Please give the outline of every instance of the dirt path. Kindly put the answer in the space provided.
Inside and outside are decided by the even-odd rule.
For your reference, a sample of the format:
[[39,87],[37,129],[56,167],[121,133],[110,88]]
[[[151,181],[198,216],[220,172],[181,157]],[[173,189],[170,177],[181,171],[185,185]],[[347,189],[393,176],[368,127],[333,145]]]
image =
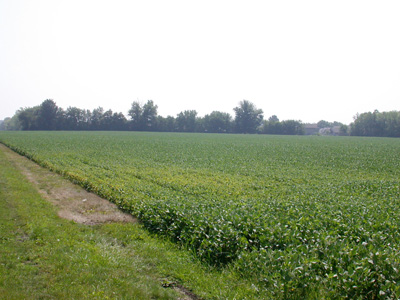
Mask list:
[[[25,175],[30,182],[32,182],[42,196],[58,208],[58,215],[62,218],[83,224],[90,225],[113,222],[124,222],[133,223],[137,221],[132,215],[123,212],[114,204],[92,193],[88,192],[81,187],[72,183],[61,176],[38,165],[25,157],[18,154],[7,147],[0,143],[0,151],[3,151],[7,157],[21,173]],[[177,291],[183,296],[179,300],[195,300],[199,298],[184,287],[178,285],[173,287]]]
[[43,168],[26,158],[17,154],[0,143],[0,149],[6,154],[8,158],[34,185],[45,199],[54,204],[58,209],[58,215],[63,218],[87,225],[92,225],[110,222],[128,222],[132,223],[136,221],[134,217],[119,210],[116,205],[89,192],[63,178],[59,175]]

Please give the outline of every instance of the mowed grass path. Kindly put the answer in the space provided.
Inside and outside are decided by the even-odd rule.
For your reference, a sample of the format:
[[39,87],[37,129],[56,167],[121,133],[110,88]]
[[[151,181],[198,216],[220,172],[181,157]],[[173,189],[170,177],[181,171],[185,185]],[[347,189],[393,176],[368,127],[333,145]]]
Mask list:
[[253,281],[255,290],[275,298],[400,298],[399,252],[400,206],[400,139],[332,137],[293,137],[250,135],[226,135],[107,132],[19,132],[14,133],[0,133],[0,140],[21,153],[108,199],[137,216],[148,229],[172,240],[189,249],[204,262],[223,269],[229,268],[242,277]]

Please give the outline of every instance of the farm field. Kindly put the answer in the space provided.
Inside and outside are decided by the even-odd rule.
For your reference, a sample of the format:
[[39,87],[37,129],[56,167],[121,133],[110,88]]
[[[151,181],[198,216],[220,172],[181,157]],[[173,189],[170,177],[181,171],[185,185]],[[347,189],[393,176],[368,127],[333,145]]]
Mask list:
[[[107,201],[99,199],[94,203],[95,196],[84,192],[82,188],[26,159],[0,144],[0,295],[2,300],[29,299],[163,299],[193,300],[208,299],[262,299],[263,295],[252,288],[251,282],[242,279],[228,269],[220,270],[203,265],[188,251],[183,250],[177,245],[169,241],[152,236],[143,226],[134,220],[119,220],[117,211],[110,211],[111,203],[98,205]],[[83,213],[82,219],[73,222],[60,212]],[[101,213],[113,218],[113,222],[99,218]],[[79,211],[73,209],[77,201],[81,203]],[[88,226],[88,219],[95,223]],[[88,206],[81,204],[91,202]]]
[[[59,218],[53,205],[42,198],[37,189],[21,173],[17,163],[21,160],[29,168],[31,178],[45,178],[53,183],[59,184],[65,180],[55,177],[49,172],[26,160],[0,145],[0,296],[1,300],[28,299],[182,299],[182,296],[171,289],[162,288],[159,270],[149,264],[155,262],[154,256],[149,249],[139,249],[134,240],[143,235],[144,244],[152,244],[152,240],[144,236],[137,224],[112,223],[93,226],[84,226]],[[116,242],[114,231],[120,236],[125,237],[123,241]],[[147,257],[138,255],[142,250],[146,251]],[[32,170],[29,166],[37,167]],[[161,249],[164,245],[158,245]]]
[[0,141],[20,153],[107,199],[138,217],[147,229],[189,248],[205,264],[229,269],[254,282],[254,288],[264,294],[274,298],[344,298],[395,299],[400,297],[400,237],[400,139],[331,137],[299,137],[289,136],[188,134],[115,132],[0,132]]

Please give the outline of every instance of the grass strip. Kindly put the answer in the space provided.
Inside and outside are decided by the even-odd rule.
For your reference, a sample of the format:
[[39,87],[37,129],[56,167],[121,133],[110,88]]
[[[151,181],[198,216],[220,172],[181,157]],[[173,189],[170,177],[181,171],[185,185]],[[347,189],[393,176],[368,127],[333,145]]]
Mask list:
[[[250,299],[264,298],[246,280],[238,279],[233,271],[228,268],[221,270],[216,270],[201,264],[193,258],[191,254],[164,240],[156,238],[143,229],[140,224],[130,224],[116,223],[88,226],[78,224],[59,218],[54,206],[42,198],[35,188],[15,167],[4,154],[4,148],[0,148],[0,294],[2,299],[197,299]],[[192,290],[197,296],[186,296],[172,287],[186,287],[185,291]]]
[[1,167],[0,172],[0,229],[1,235],[0,246],[0,293],[3,299],[133,299],[173,299],[178,298],[178,293],[171,289],[166,289],[162,287],[151,266],[128,250],[123,250],[121,245],[113,242],[94,227],[87,227],[63,220],[57,217],[55,210],[52,205],[43,200],[31,184],[24,179],[5,159],[4,154],[0,152]]

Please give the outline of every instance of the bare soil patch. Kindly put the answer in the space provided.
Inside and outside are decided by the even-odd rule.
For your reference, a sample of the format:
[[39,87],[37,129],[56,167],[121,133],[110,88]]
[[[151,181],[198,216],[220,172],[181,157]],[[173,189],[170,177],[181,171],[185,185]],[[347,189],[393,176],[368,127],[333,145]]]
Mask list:
[[0,149],[6,154],[9,159],[27,178],[34,185],[44,198],[54,204],[58,209],[58,215],[63,218],[79,223],[88,225],[92,225],[111,222],[127,222],[132,223],[137,221],[132,215],[123,212],[114,204],[96,195],[85,190],[79,186],[72,183],[61,176],[46,169],[40,166],[26,158],[14,152],[0,143]]
[[[82,224],[91,225],[114,222],[122,222],[133,223],[138,220],[131,215],[123,212],[114,204],[96,195],[85,190],[81,187],[74,184],[61,176],[42,167],[27,158],[16,153],[7,147],[0,143],[0,151],[3,151],[16,168],[21,171],[34,186],[44,198],[53,204],[58,208],[58,215],[62,218],[74,221]],[[181,294],[180,300],[193,300],[200,299],[187,289],[180,285],[173,285],[172,287]],[[27,237],[22,236],[21,240]]]

